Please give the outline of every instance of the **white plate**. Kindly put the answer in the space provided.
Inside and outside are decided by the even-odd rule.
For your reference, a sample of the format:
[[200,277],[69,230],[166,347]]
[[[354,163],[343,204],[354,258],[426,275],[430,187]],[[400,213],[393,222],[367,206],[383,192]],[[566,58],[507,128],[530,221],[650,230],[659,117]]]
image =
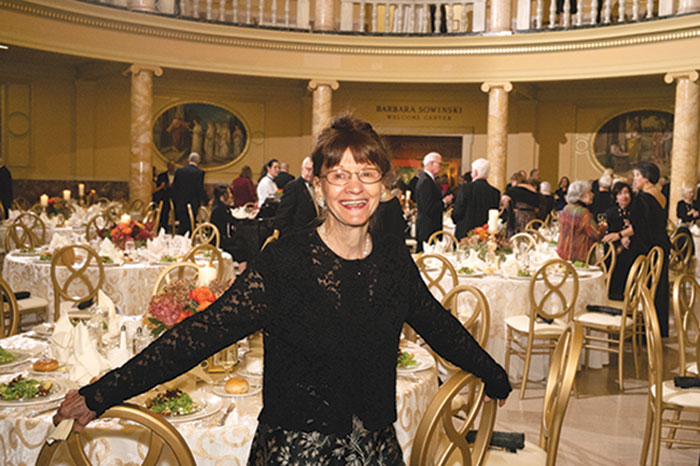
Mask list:
[[527,281],[531,280],[532,276],[524,277],[525,276],[512,275],[501,272],[499,275],[507,279],[516,280]]
[[37,251],[31,252],[22,252],[18,250],[11,253],[15,256],[24,257],[29,257],[40,256],[42,252]]
[[416,365],[405,367],[397,367],[397,371],[399,374],[404,373],[410,373],[419,371],[427,369],[429,366],[421,360],[414,357],[417,363]]
[[[204,418],[212,415],[221,410],[224,401],[219,397],[211,393],[198,390],[189,394],[194,403],[198,404],[198,409],[189,414],[177,416],[163,416],[171,423],[181,423],[188,422]],[[139,397],[142,398],[141,404],[144,405],[147,397],[143,396]],[[153,394],[148,395],[153,397]]]
[[249,384],[249,392],[242,394],[233,394],[226,392],[225,387],[225,381],[223,380],[215,384],[212,389],[212,393],[219,396],[226,397],[244,397],[254,395],[262,391],[262,386],[261,381],[257,380],[246,379]]
[[20,351],[16,351],[11,349],[5,349],[9,352],[18,357],[14,360],[4,364],[0,364],[0,370],[5,370],[23,364],[28,361],[28,359],[33,355],[31,354]]
[[257,373],[248,371],[245,367],[242,367],[236,370],[237,374],[245,377],[262,378],[263,375],[261,371],[261,373]]
[[470,274],[465,273],[461,272],[459,272],[457,273],[458,277],[469,278],[476,278],[481,277],[485,274],[482,272],[474,272]]
[[[0,407],[6,407],[21,408],[49,403],[55,401],[62,399],[65,395],[67,388],[65,382],[59,383],[53,379],[49,379],[30,377],[40,381],[46,380],[50,380],[53,382],[53,386],[48,396],[26,400],[6,400],[0,399]],[[3,382],[7,383],[15,377],[11,377]]]
[[32,327],[31,331],[32,330],[38,335],[42,336],[46,336],[48,337],[52,335],[54,328],[54,324],[44,323]]

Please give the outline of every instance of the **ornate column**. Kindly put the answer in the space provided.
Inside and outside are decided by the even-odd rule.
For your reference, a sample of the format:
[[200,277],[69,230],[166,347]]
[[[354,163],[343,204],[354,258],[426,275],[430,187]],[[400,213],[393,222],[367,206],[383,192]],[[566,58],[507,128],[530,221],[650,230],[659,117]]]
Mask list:
[[155,4],[155,0],[128,0],[128,8],[131,10],[140,11],[155,12],[156,10]]
[[314,19],[314,31],[331,31],[335,30],[334,0],[316,0],[315,4]]
[[497,188],[503,193],[506,183],[507,139],[508,133],[507,129],[508,119],[508,93],[514,88],[510,82],[498,82],[494,83],[482,83],[481,90],[489,94],[487,133],[487,158],[490,163],[490,172],[488,178],[489,183]]
[[336,81],[311,80],[308,85],[308,90],[313,92],[312,117],[312,139],[314,142],[317,135],[321,130],[327,126],[332,114],[332,92],[338,89],[340,84]]
[[153,141],[151,128],[152,110],[152,75],[161,76],[163,72],[161,67],[137,64],[132,64],[125,73],[131,73],[131,110],[130,143],[131,154],[130,161],[129,200],[141,199],[146,204],[151,201],[152,191],[152,145]]
[[673,143],[671,157],[671,180],[669,206],[669,215],[673,222],[677,220],[675,207],[678,201],[682,199],[682,189],[683,185],[695,187],[697,182],[698,168],[698,146],[700,110],[700,87],[698,70],[669,73],[663,78],[668,85],[676,81],[676,92],[674,114],[674,120]]
[[680,0],[678,10],[678,14],[692,13],[700,11],[700,0]]
[[512,31],[512,25],[511,0],[491,0],[489,32],[508,32]]

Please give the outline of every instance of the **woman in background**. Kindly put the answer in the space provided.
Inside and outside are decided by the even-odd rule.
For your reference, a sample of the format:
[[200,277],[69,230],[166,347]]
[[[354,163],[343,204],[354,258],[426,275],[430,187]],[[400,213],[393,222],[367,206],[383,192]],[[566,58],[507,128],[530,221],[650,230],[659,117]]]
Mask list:
[[607,227],[605,223],[598,225],[587,207],[593,202],[593,196],[590,185],[587,181],[576,181],[569,186],[566,197],[568,204],[563,210],[560,217],[560,234],[557,249],[558,255],[565,260],[586,262],[589,248],[602,237]]
[[233,196],[233,206],[234,208],[243,206],[250,202],[256,202],[257,199],[254,186],[252,180],[252,171],[250,167],[246,165],[247,166],[243,166],[239,177],[233,180],[231,187],[231,191]]
[[608,208],[606,212],[608,227],[608,232],[603,239],[604,242],[611,242],[616,250],[616,264],[611,276],[609,295],[609,299],[620,301],[624,299],[624,291],[628,274],[631,267],[638,254],[636,251],[630,248],[631,236],[623,236],[622,231],[626,229],[630,226],[630,213],[629,209],[632,197],[632,189],[627,183],[621,182],[616,182],[613,188],[612,192],[617,204]]
[[559,180],[557,191],[556,189],[555,194],[555,209],[560,211],[567,205],[566,199],[566,195],[569,187],[570,181],[568,177],[564,176]]
[[214,189],[213,207],[210,217],[210,222],[216,226],[219,231],[220,237],[220,246],[224,251],[228,252],[239,265],[238,272],[242,273],[245,269],[250,258],[252,248],[246,242],[244,235],[239,234],[236,223],[238,222],[232,215],[230,210],[233,204],[232,194],[230,188],[225,185],[217,185]]

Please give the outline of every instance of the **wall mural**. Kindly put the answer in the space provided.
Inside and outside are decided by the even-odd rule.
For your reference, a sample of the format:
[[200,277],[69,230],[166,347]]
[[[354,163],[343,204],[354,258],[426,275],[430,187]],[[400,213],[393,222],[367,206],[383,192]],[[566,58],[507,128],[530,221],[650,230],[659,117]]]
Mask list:
[[179,165],[185,165],[190,152],[198,152],[202,159],[200,167],[205,170],[214,170],[223,168],[233,163],[245,153],[249,146],[250,132],[242,119],[232,111],[218,105],[202,102],[188,102],[170,106],[157,115],[153,124],[153,140],[157,154],[166,161],[172,161]]
[[628,173],[639,163],[645,161],[652,162],[658,165],[662,175],[669,176],[673,133],[673,114],[667,111],[655,110],[635,110],[618,115],[606,121],[595,133],[593,143],[593,162],[600,168],[612,168],[616,174],[624,175]]

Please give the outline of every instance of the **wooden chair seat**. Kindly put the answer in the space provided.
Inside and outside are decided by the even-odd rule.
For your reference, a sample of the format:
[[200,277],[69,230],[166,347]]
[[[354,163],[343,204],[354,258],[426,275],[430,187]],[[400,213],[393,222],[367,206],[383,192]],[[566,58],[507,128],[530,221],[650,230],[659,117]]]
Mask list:
[[[620,316],[615,316],[603,313],[593,312],[587,312],[575,317],[575,320],[584,324],[591,324],[604,327],[615,330],[619,330],[622,322]],[[633,318],[625,317],[625,328],[632,328],[634,324]]]

